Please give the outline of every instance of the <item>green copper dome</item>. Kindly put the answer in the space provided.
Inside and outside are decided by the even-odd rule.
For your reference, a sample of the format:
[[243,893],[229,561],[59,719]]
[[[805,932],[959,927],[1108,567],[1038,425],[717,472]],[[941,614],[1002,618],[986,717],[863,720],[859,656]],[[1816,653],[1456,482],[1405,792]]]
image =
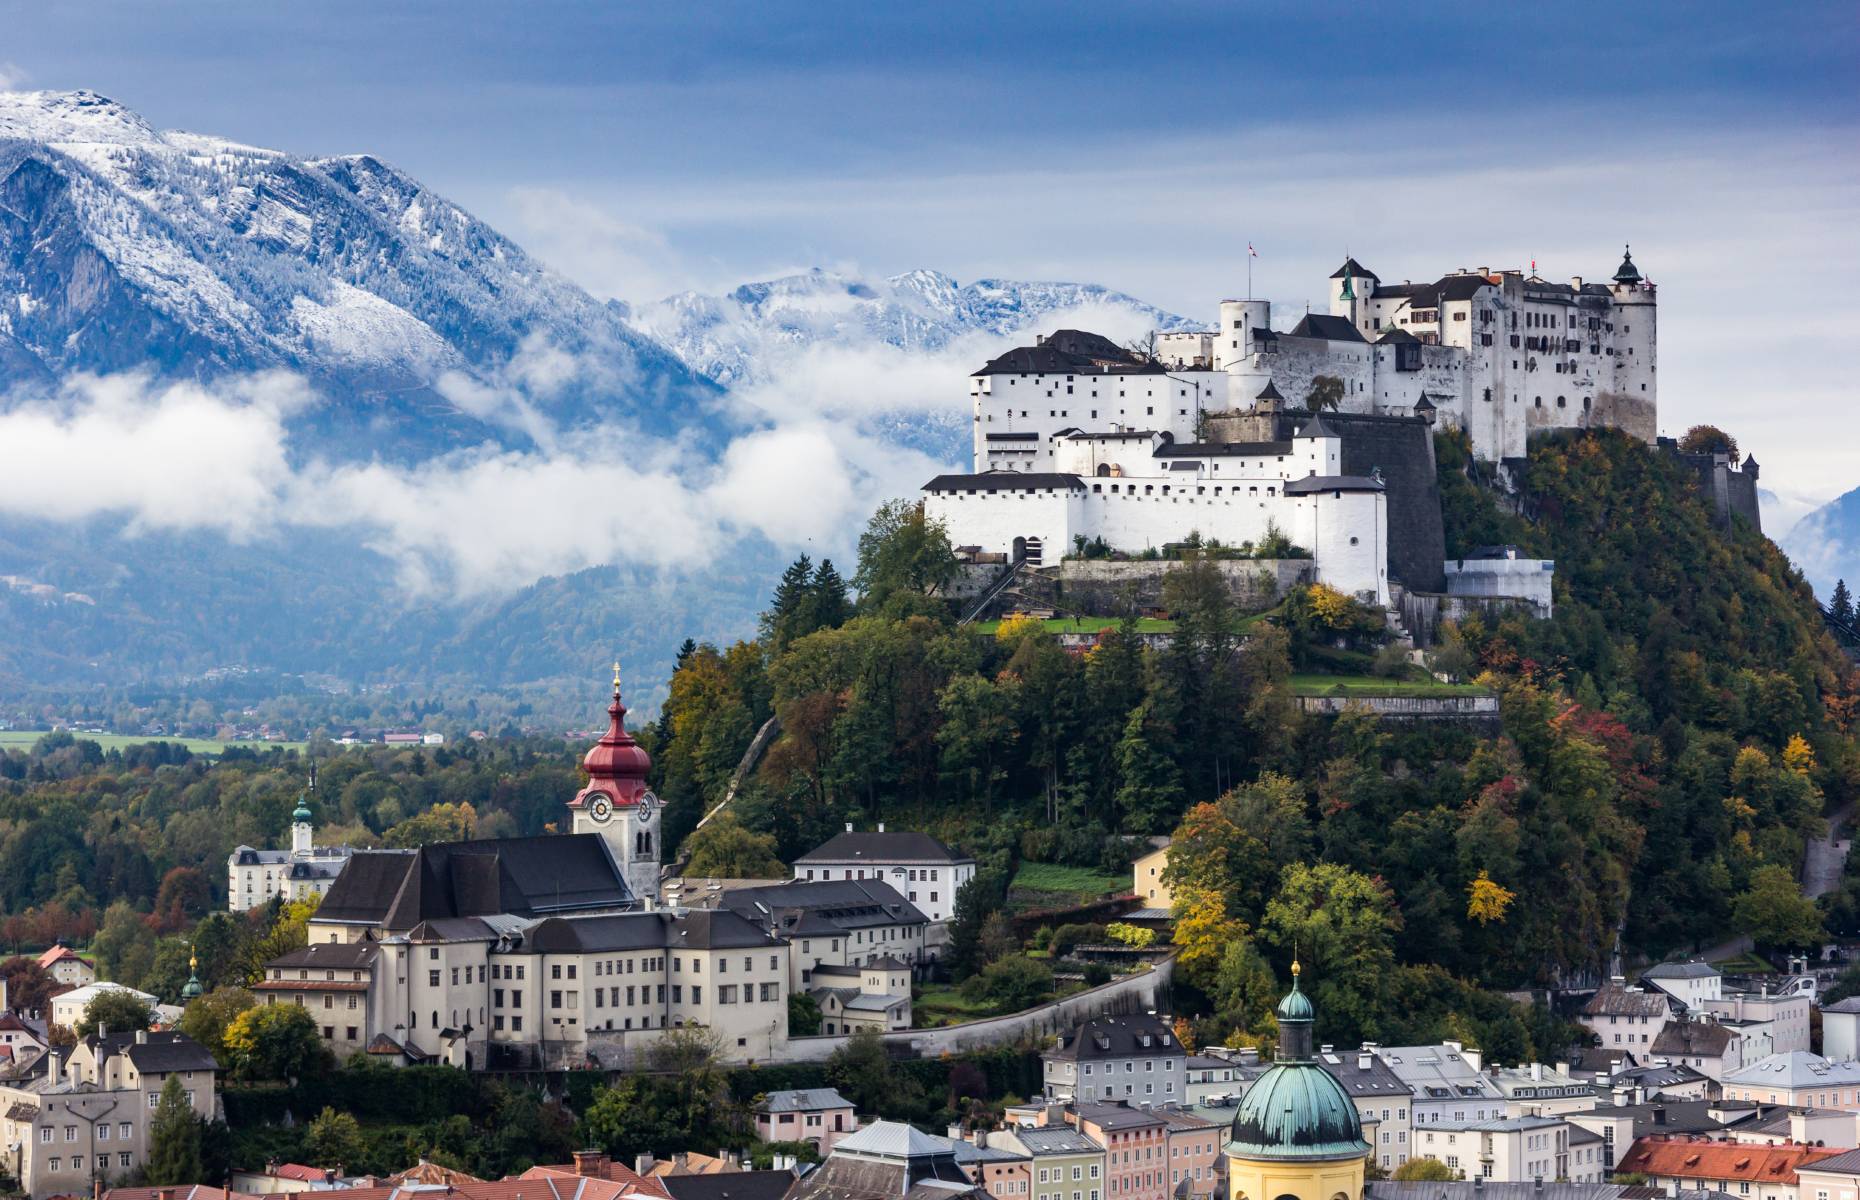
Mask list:
[[1293,987],[1277,1008],[1281,1033],[1276,1063],[1248,1088],[1233,1121],[1227,1154],[1243,1159],[1319,1161],[1363,1158],[1372,1151],[1363,1138],[1359,1114],[1342,1085],[1316,1062],[1312,1053],[1313,1005],[1300,988],[1300,966],[1293,963]]
[[308,807],[307,797],[301,794],[295,809],[292,814],[293,823],[306,823],[312,819],[312,814]]

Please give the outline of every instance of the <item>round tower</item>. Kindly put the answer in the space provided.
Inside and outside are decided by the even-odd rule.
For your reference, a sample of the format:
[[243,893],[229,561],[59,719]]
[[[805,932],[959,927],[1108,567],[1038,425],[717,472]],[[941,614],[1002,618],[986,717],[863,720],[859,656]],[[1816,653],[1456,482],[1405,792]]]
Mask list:
[[1657,435],[1657,289],[1651,280],[1645,277],[1631,258],[1631,247],[1624,247],[1624,256],[1610,283],[1613,358],[1609,377],[1605,377],[1592,423],[1617,427],[1650,443]]
[[1313,1052],[1314,1006],[1300,988],[1300,965],[1294,960],[1292,988],[1277,1008],[1280,1037],[1275,1063],[1247,1091],[1232,1122],[1231,1139],[1223,1152],[1227,1159],[1229,1200],[1363,1200],[1366,1165],[1371,1149],[1363,1137],[1359,1113],[1341,1084],[1317,1063]]
[[1251,360],[1255,331],[1270,329],[1270,302],[1262,299],[1223,300],[1220,306],[1219,327],[1216,332],[1213,359],[1214,369],[1230,371],[1244,368]]
[[301,858],[310,856],[313,848],[313,816],[308,804],[308,796],[301,793],[298,803],[292,814],[292,856]]

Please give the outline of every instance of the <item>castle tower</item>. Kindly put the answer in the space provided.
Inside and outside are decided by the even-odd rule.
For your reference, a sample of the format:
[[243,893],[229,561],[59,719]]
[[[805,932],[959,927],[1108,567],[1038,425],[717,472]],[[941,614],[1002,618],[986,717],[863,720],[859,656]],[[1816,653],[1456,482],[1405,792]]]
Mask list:
[[1351,257],[1331,275],[1331,314],[1349,319],[1353,326],[1361,328],[1368,310],[1370,298],[1380,278]]
[[1372,1149],[1364,1140],[1358,1111],[1342,1085],[1316,1062],[1313,1052],[1314,1007],[1300,988],[1300,965],[1292,963],[1293,987],[1277,1008],[1280,1037],[1275,1064],[1248,1089],[1232,1123],[1231,1140],[1223,1151],[1227,1159],[1228,1200],[1364,1200],[1365,1164]]
[[1631,247],[1624,247],[1624,256],[1608,287],[1612,300],[1612,370],[1603,378],[1597,399],[1595,423],[1615,426],[1650,443],[1657,437],[1657,292],[1654,284],[1642,274],[1631,258]]
[[659,825],[656,798],[646,782],[652,764],[648,754],[625,729],[619,663],[614,664],[613,697],[608,709],[610,728],[583,758],[590,782],[568,803],[571,834],[593,833],[603,837],[633,896],[650,907],[656,900],[659,880]]

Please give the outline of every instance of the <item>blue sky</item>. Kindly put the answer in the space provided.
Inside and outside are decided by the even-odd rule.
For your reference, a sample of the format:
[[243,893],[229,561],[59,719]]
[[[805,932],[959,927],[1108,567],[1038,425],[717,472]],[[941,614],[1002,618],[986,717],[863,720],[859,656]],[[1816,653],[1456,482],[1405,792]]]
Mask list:
[[1860,85],[1860,11],[1852,4],[1605,4],[1326,7],[1307,4],[647,4],[414,2],[148,5],[140,0],[0,0],[0,77],[28,87],[97,89],[155,122],[308,153],[375,152],[457,199],[596,292],[640,301],[687,286],[710,289],[803,266],[1093,280],[1195,316],[1239,285],[1248,240],[1260,246],[1255,288],[1290,307],[1315,298],[1346,248],[1389,279],[1537,259],[1547,276],[1609,274],[1625,241],[1662,288],[1662,406],[1668,427],[1719,420],[1760,453],[1775,488],[1820,499],[1860,482],[1860,440],[1851,365],[1860,347]]

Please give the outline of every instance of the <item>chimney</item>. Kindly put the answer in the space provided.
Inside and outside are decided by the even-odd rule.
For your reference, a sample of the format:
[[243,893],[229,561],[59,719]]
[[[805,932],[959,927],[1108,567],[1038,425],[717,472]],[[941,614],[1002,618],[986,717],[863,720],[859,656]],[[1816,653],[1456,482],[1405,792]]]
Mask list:
[[673,1174],[685,1174],[688,1170],[689,1155],[687,1151],[679,1151],[674,1154],[673,1163]]
[[1357,1065],[1359,1070],[1366,1071],[1372,1069],[1373,1057],[1371,1054],[1365,1052],[1358,1055]]
[[1544,1074],[1543,1064],[1539,1062],[1533,1062],[1530,1066],[1530,1078],[1534,1081],[1542,1081]]
[[148,1041],[148,1030],[144,1029],[138,1029],[135,1034],[135,1043],[139,1045],[146,1045]]
[[879,833],[885,833],[885,823],[881,821],[876,824],[876,831]]
[[1571,277],[1570,284],[1573,291],[1580,292],[1583,286],[1583,279],[1579,276]]
[[1461,1051],[1463,1059],[1477,1072],[1482,1070],[1482,1051],[1477,1048],[1472,1048]]
[[635,1173],[641,1176],[649,1176],[656,1162],[652,1153],[640,1153],[635,1156]]
[[605,1176],[605,1170],[609,1157],[603,1152],[596,1150],[580,1150],[573,1153],[574,1170],[576,1175],[581,1177],[600,1178]]
[[1667,1124],[1667,1114],[1664,1105],[1655,1105],[1652,1111],[1653,1123],[1657,1126],[1663,1126]]
[[103,1183],[102,1176],[99,1175],[93,1179],[92,1200],[102,1200],[103,1192]]
[[845,822],[845,832],[850,833],[854,831],[854,826],[852,822]]
[[1042,1124],[1047,1127],[1065,1128],[1066,1123],[1064,1106],[1056,1103],[1050,1103],[1046,1107]]

